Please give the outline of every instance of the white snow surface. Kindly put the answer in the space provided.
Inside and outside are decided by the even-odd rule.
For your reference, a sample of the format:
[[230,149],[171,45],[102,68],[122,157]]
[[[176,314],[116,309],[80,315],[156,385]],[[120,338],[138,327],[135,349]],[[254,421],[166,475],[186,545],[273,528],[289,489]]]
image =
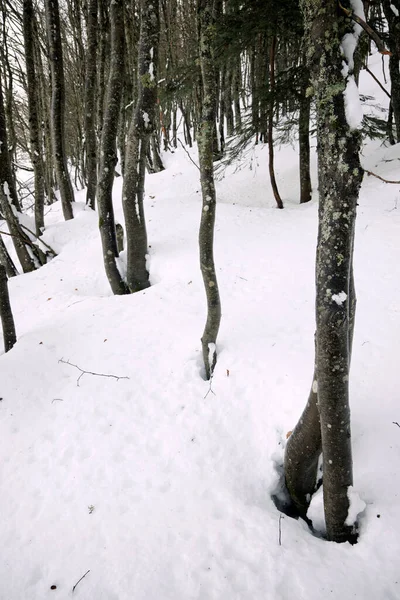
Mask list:
[[349,526],[353,526],[356,523],[357,519],[365,509],[367,504],[360,497],[358,493],[353,486],[350,486],[347,493],[349,501],[349,505],[348,514],[345,524]]
[[340,306],[345,302],[347,298],[347,294],[343,291],[342,291],[338,294],[333,294],[332,297],[332,301],[333,301]]
[[[205,296],[199,266],[197,237],[202,205],[198,171],[181,148],[165,156],[166,170],[145,179],[151,288],[130,296],[112,296],[104,271],[97,215],[84,205],[84,192],[77,195],[74,220],[63,222],[60,202],[47,209],[45,239],[59,255],[38,271],[11,279],[9,285],[18,336],[16,347],[1,356],[0,457],[0,596],[1,600],[43,600],[47,598],[86,600],[245,600],[396,599],[400,597],[399,555],[400,525],[400,412],[398,400],[398,358],[400,354],[400,233],[399,188],[366,176],[360,193],[355,250],[355,272],[358,302],[350,384],[355,487],[367,506],[359,517],[360,539],[356,546],[332,544],[312,535],[304,522],[283,517],[279,544],[279,515],[271,497],[279,482],[275,466],[282,461],[286,432],[293,429],[304,408],[313,372],[314,332],[314,264],[317,227],[317,192],[311,204],[298,205],[298,155],[292,147],[276,148],[276,173],[286,209],[276,211],[268,178],[267,147],[257,146],[252,153],[252,170],[230,168],[218,183],[215,256],[223,313],[217,345],[218,359],[211,388],[202,378],[201,337],[205,321]],[[400,145],[388,149],[373,141],[363,148],[363,166],[386,178],[398,180]],[[317,529],[323,530],[322,491],[314,496],[309,513]],[[380,94],[370,75],[361,73],[362,93]],[[115,181],[116,220],[122,222],[121,177]],[[60,359],[92,372],[130,379],[83,374]],[[314,191],[317,187],[315,152],[312,158]],[[370,68],[379,76],[379,55]],[[72,586],[89,571],[72,594]]]

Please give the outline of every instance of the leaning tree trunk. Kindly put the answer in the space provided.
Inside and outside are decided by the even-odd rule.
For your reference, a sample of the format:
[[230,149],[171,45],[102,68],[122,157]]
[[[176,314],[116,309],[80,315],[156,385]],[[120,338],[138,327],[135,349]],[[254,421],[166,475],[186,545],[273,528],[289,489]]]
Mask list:
[[5,266],[0,265],[0,318],[2,323],[4,346],[5,353],[6,352],[10,351],[16,342],[16,334],[14,321],[9,298],[8,283]]
[[[359,160],[360,136],[357,126],[346,113],[344,94],[347,86],[356,90],[352,73],[353,55],[342,53],[341,40],[346,31],[344,19],[338,17],[336,0],[302,0],[312,85],[316,94],[317,118],[319,192],[320,196],[318,241],[316,263],[316,364],[312,394],[317,394],[323,459],[323,484],[325,516],[328,540],[339,542],[355,539],[352,527],[346,524],[349,506],[348,490],[352,483],[352,465],[349,396],[348,386],[353,326],[355,314],[355,297],[352,266],[356,206],[363,173]],[[306,496],[308,486],[312,494],[312,474],[315,470],[315,458],[318,453],[316,398],[312,397],[309,417],[306,411],[287,446],[285,461],[287,485],[294,503],[304,507],[309,500]],[[300,445],[306,458],[297,467],[304,476],[291,481],[290,465],[295,463],[299,454],[298,437],[302,433],[303,439]],[[310,442],[313,446],[311,460],[305,449]],[[343,74],[343,61],[347,64],[347,75]],[[312,473],[307,480],[307,463]],[[358,36],[354,31],[355,44]]]
[[270,180],[275,200],[277,204],[277,208],[282,209],[284,208],[282,200],[280,196],[275,177],[274,162],[273,121],[273,117],[275,98],[274,99],[275,89],[275,57],[277,42],[276,36],[274,36],[271,43],[270,54],[270,71],[269,69],[270,77],[270,94],[268,116],[268,139],[269,161],[269,168]]
[[96,119],[96,69],[97,47],[97,0],[91,0],[88,4],[87,43],[86,64],[85,95],[85,139],[86,161],[87,187],[86,204],[93,209],[95,208],[95,201],[97,180],[96,133],[95,125]]
[[16,209],[13,200],[17,195],[14,178],[12,172],[10,154],[8,148],[8,138],[7,134],[2,89],[0,84],[0,189],[0,210],[7,224],[19,261],[24,272],[29,272],[36,269],[35,258],[32,252],[30,240],[24,232],[19,221],[19,213]]
[[130,293],[117,266],[118,248],[112,196],[115,168],[117,161],[116,139],[118,127],[122,90],[120,76],[124,66],[124,37],[123,0],[113,0],[110,7],[111,33],[111,61],[106,96],[106,109],[102,131],[100,153],[99,180],[98,179],[97,197],[99,217],[99,224],[103,253],[104,264],[107,277],[114,294],[123,294]]
[[57,182],[60,192],[63,214],[66,221],[73,218],[72,202],[74,201],[74,195],[72,186],[68,171],[67,160],[65,148],[65,93],[63,59],[60,26],[59,8],[58,0],[45,0],[46,16],[46,23],[49,51],[49,59],[51,74],[52,99],[51,104],[51,132],[52,146]]
[[34,180],[35,206],[34,208],[36,235],[40,236],[44,228],[44,205],[45,189],[44,168],[42,152],[42,147],[40,139],[40,111],[38,99],[38,83],[36,75],[34,44],[34,12],[32,0],[24,0],[23,5],[23,24],[27,85],[27,90],[29,117],[30,140],[31,148],[31,159],[34,171]]
[[202,113],[198,141],[201,186],[202,190],[202,210],[199,237],[200,265],[204,283],[207,300],[207,319],[202,338],[202,350],[206,376],[207,380],[212,377],[217,359],[216,344],[221,318],[221,305],[215,268],[213,247],[216,206],[216,198],[213,169],[213,144],[215,121],[216,93],[213,53],[213,33],[215,26],[215,15],[213,9],[213,0],[199,0],[198,9],[199,27],[200,61],[203,88]]
[[18,272],[8,252],[0,233],[0,264],[5,267],[7,276],[10,277],[17,276]]
[[141,18],[138,63],[138,99],[129,129],[127,145],[124,183],[122,197],[125,220],[127,247],[127,283],[131,293],[150,287],[149,276],[146,265],[147,243],[147,235],[144,211],[144,194],[146,159],[148,153],[151,135],[155,132],[155,123],[157,112],[157,73],[158,51],[160,27],[158,2],[151,3],[146,0],[140,0]]

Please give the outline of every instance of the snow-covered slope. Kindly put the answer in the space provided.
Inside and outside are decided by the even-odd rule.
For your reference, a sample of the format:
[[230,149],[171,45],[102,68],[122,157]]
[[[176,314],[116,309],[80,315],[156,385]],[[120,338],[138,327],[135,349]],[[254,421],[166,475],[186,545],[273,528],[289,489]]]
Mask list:
[[[79,600],[307,600],[331,599],[394,600],[400,597],[399,541],[400,537],[400,427],[398,376],[400,349],[400,227],[399,186],[389,186],[372,177],[365,178],[360,198],[355,261],[358,306],[351,381],[355,489],[367,505],[360,518],[361,536],[357,546],[331,544],[312,536],[303,522],[281,517],[270,497],[278,482],[276,467],[282,459],[285,434],[295,425],[307,397],[313,366],[314,300],[314,262],[317,222],[316,196],[309,205],[298,206],[297,154],[291,147],[277,151],[277,176],[286,208],[276,211],[267,177],[267,150],[256,148],[252,170],[228,171],[217,187],[219,201],[216,231],[216,260],[223,307],[218,363],[211,387],[202,379],[200,341],[205,318],[205,298],[198,264],[197,231],[201,208],[198,172],[181,148],[165,158],[166,172],[148,177],[146,201],[150,249],[151,289],[131,296],[113,298],[104,274],[96,214],[77,202],[74,221],[63,222],[59,203],[50,208],[45,238],[60,254],[40,271],[10,280],[10,291],[19,341],[11,352],[0,356],[1,388],[0,415],[0,600],[68,599],[75,583],[89,570],[72,594]],[[387,149],[375,143],[366,145],[363,160],[365,167],[391,179],[399,179],[400,146]],[[122,223],[121,181],[115,181],[116,213]],[[317,524],[323,518],[320,494],[313,501],[312,512]],[[119,378],[83,374],[68,361],[84,370]]]

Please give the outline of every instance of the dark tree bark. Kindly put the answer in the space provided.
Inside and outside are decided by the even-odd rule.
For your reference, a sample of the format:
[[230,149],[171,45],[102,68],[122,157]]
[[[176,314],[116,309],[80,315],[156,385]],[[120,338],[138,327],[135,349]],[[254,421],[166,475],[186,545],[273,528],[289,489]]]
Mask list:
[[49,50],[49,60],[51,72],[52,102],[51,100],[51,132],[52,146],[57,182],[60,192],[63,213],[65,220],[73,219],[73,213],[72,204],[74,200],[74,194],[68,171],[67,160],[65,149],[65,92],[64,77],[63,56],[61,39],[59,9],[58,0],[45,0],[46,16],[46,22]]
[[10,351],[16,342],[16,334],[14,321],[9,297],[7,276],[5,267],[0,264],[0,316],[2,324],[4,347],[5,352]]
[[307,91],[310,85],[309,75],[308,71],[304,66],[304,71],[302,75],[302,79],[301,92],[299,106],[299,162],[300,184],[300,203],[305,203],[311,200],[311,191],[312,193],[310,170],[310,150],[309,131],[310,119],[311,97],[307,95]]
[[[328,539],[336,542],[353,541],[356,533],[346,523],[349,508],[348,489],[352,484],[352,465],[349,396],[348,384],[355,308],[355,297],[352,264],[356,207],[363,174],[359,159],[361,133],[349,124],[346,117],[344,98],[346,81],[342,72],[344,59],[341,49],[341,39],[345,32],[345,20],[339,17],[335,0],[302,0],[311,78],[316,97],[317,117],[319,191],[320,195],[318,241],[316,263],[316,375],[314,374],[313,394],[318,394],[318,403],[322,450],[324,463],[323,474],[324,508]],[[317,415],[313,396],[308,408],[312,412],[307,416],[307,409],[288,444],[285,461],[288,489],[300,513],[306,509],[315,467],[315,458],[318,453]],[[297,468],[303,476],[291,479],[290,466],[298,462],[299,445],[305,458]],[[310,443],[312,447],[311,460],[306,450]]]
[[107,277],[114,294],[125,294],[129,291],[118,269],[116,260],[119,256],[117,242],[116,229],[112,198],[115,167],[117,163],[116,138],[117,134],[122,91],[120,77],[124,64],[124,37],[123,0],[113,0],[110,8],[111,30],[111,59],[106,98],[106,109],[102,131],[100,155],[99,178],[97,192],[100,231],[102,244],[104,265]]
[[277,42],[276,36],[273,36],[270,51],[270,62],[269,66],[270,82],[270,97],[268,115],[268,139],[269,161],[269,170],[271,185],[276,203],[277,203],[277,208],[282,209],[284,208],[282,200],[280,196],[275,177],[274,162],[273,130],[273,125],[274,105],[275,101],[274,97],[275,87],[275,57]]
[[7,276],[10,277],[17,276],[18,272],[8,252],[0,234],[0,264],[5,267]]
[[213,142],[215,122],[216,92],[213,53],[213,31],[215,27],[215,14],[213,10],[213,0],[198,0],[199,39],[200,61],[203,87],[202,114],[198,142],[202,196],[202,210],[199,237],[200,265],[204,283],[207,301],[207,319],[202,338],[202,350],[206,376],[207,380],[212,377],[217,359],[216,344],[221,318],[221,305],[215,268],[213,247],[216,206],[216,198],[213,169]]
[[155,130],[157,91],[157,74],[159,35],[160,27],[158,2],[151,3],[146,0],[140,0],[141,20],[138,65],[138,98],[137,103],[129,130],[126,155],[126,164],[123,191],[123,199],[127,245],[127,283],[131,293],[150,287],[149,274],[146,267],[147,235],[144,211],[144,191],[146,160],[151,136]]
[[97,36],[97,0],[89,0],[88,7],[87,42],[86,65],[85,92],[85,134],[86,156],[87,189],[86,204],[93,209],[95,208],[95,203],[97,180],[97,163],[95,119],[96,81]]
[[[400,0],[383,0],[382,4],[389,29],[388,44],[391,55],[389,58],[389,69],[391,81],[391,102],[396,128],[396,140],[400,143],[400,70],[399,66],[400,56]],[[395,10],[391,10],[393,5]]]
[[34,13],[32,0],[24,0],[23,5],[23,23],[26,67],[30,138],[31,154],[31,159],[34,171],[35,201],[35,221],[36,235],[40,236],[44,227],[44,203],[45,191],[44,168],[42,152],[42,147],[40,139],[40,109],[38,99],[37,81],[34,55]]

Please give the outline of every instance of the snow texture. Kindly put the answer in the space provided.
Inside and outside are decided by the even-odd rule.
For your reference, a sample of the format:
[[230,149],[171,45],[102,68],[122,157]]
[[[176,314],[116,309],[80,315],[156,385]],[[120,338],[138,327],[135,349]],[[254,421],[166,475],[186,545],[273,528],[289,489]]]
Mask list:
[[358,516],[366,509],[366,504],[360,497],[358,493],[354,490],[353,486],[349,486],[348,493],[349,505],[348,514],[347,518],[345,522],[346,525],[350,526],[354,525],[356,521]]
[[333,301],[338,305],[340,306],[343,305],[343,304],[347,298],[347,294],[343,291],[338,294],[333,294],[332,297],[332,301]]

